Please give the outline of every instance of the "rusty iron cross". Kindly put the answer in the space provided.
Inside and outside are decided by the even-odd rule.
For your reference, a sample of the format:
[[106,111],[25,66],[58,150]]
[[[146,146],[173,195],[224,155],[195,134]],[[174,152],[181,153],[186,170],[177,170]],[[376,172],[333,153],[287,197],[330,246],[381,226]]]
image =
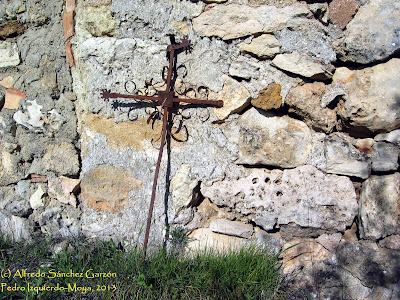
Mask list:
[[[163,152],[167,134],[176,139],[171,132],[168,127],[169,114],[171,114],[172,110],[177,108],[181,102],[184,103],[197,105],[223,107],[223,100],[206,100],[182,98],[175,97],[173,74],[176,69],[175,60],[175,51],[180,50],[188,51],[191,46],[190,40],[184,39],[178,44],[170,44],[167,48],[167,53],[169,53],[169,66],[162,69],[162,76],[166,84],[166,89],[163,91],[159,91],[157,96],[134,95],[115,93],[105,90],[102,91],[102,98],[107,101],[111,98],[116,98],[133,99],[146,102],[151,102],[163,108],[163,118],[160,147],[154,178],[146,228],[144,243],[143,248],[144,256],[146,256],[150,228],[153,211],[158,178]],[[155,111],[148,119],[147,124],[154,117]],[[167,79],[164,75],[167,69]],[[181,124],[175,134],[181,129]]]

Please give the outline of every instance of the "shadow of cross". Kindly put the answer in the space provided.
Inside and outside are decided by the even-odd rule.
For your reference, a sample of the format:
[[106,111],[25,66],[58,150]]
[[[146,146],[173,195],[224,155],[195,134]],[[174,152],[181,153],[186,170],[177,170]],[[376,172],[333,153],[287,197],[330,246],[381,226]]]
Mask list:
[[[132,95],[126,94],[115,93],[105,90],[102,91],[102,98],[107,101],[112,98],[116,98],[133,99],[146,102],[151,102],[163,108],[163,120],[161,138],[159,153],[155,171],[150,204],[149,209],[145,236],[143,248],[145,258],[146,254],[153,211],[158,178],[163,151],[167,133],[173,137],[171,132],[168,128],[168,122],[173,108],[178,108],[180,103],[184,103],[196,105],[222,107],[224,102],[221,100],[206,100],[183,98],[179,98],[175,96],[174,87],[174,81],[173,74],[175,74],[176,67],[175,62],[175,51],[180,50],[189,50],[191,46],[190,40],[184,39],[178,44],[172,44],[167,47],[167,53],[169,53],[169,66],[163,68],[163,78],[166,83],[166,89],[163,91],[159,91],[157,96]],[[165,70],[167,70],[167,78],[164,77]],[[148,124],[152,116],[152,114],[148,120]]]

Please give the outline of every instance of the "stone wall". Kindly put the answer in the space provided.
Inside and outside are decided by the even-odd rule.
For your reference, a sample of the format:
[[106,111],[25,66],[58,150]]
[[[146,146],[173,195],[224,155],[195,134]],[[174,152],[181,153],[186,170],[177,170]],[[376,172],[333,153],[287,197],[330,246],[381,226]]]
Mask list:
[[176,227],[185,227],[193,238],[189,250],[211,246],[220,249],[255,243],[275,253],[296,245],[283,253],[283,270],[295,298],[396,299],[400,297],[400,181],[399,164],[400,142],[400,3],[394,0],[277,1],[273,0],[178,1],[174,0],[115,0],[15,1],[0,4],[0,151],[0,226],[3,233],[17,240],[30,239],[40,234],[48,235],[56,242],[81,235],[98,239],[113,239],[128,245],[142,243],[158,151],[156,143],[162,123],[146,124],[150,109],[120,100],[105,102],[100,95],[103,89],[126,94],[125,84],[131,92],[153,95],[163,88],[162,67],[168,64],[166,49],[173,39],[189,38],[193,45],[192,51],[178,54],[176,91],[187,97],[224,100],[224,108],[184,108],[179,117],[184,119],[183,143],[169,140],[162,162],[150,240],[150,247],[162,247],[170,230]]

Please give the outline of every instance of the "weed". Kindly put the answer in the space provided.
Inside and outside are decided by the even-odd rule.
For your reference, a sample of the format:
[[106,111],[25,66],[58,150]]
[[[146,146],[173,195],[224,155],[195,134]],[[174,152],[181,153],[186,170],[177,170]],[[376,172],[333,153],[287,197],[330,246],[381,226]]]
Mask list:
[[[189,256],[179,255],[162,249],[143,258],[143,251],[139,248],[124,250],[113,242],[91,243],[82,238],[69,242],[71,247],[54,256],[49,250],[50,241],[40,240],[32,244],[12,243],[0,238],[1,265],[4,272],[10,270],[11,278],[2,278],[1,282],[6,285],[4,291],[0,293],[0,299],[64,299],[244,299],[249,300],[273,298],[279,291],[280,284],[279,262],[277,256],[270,256],[259,248],[251,247],[225,253],[208,250],[200,253],[193,253]],[[27,273],[38,273],[39,269],[44,276],[14,276],[17,271],[26,270]],[[65,287],[62,291],[26,289],[31,287]],[[187,241],[185,232],[181,230],[171,237],[181,241]],[[25,287],[25,291],[8,291],[7,287]]]

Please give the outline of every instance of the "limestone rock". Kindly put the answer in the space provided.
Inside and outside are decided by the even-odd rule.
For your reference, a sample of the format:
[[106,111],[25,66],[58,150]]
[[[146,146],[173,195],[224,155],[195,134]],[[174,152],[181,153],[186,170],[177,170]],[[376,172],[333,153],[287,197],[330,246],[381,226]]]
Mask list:
[[284,244],[284,242],[280,234],[281,233],[269,233],[257,227],[254,228],[255,237],[257,241],[257,245],[262,248],[269,252],[272,255],[276,255],[280,253]]
[[399,251],[382,248],[375,243],[367,241],[359,241],[361,242],[349,243],[341,243],[337,248],[336,254],[337,260],[337,265],[349,271],[356,277],[360,279],[364,286],[379,286],[394,287],[398,282],[398,262],[400,259],[400,255]]
[[244,5],[232,4],[227,5],[218,5],[203,13],[198,17],[193,19],[193,27],[197,34],[201,36],[216,36],[228,40],[250,35],[260,33],[269,33],[287,27],[296,25],[296,23],[306,17],[312,15],[305,4],[297,4],[282,8],[278,8],[274,6],[262,6],[255,8]]
[[22,196],[18,193],[18,189],[14,186],[6,186],[4,187],[0,187],[0,208],[12,214],[13,215],[21,217],[25,217],[32,213],[32,209],[29,202],[27,198]]
[[313,13],[315,17],[319,19],[323,24],[327,24],[328,22],[328,11],[329,11],[327,3],[310,3],[309,6],[310,11]]
[[223,75],[224,82],[224,86],[220,95],[220,99],[224,101],[224,106],[221,108],[216,108],[214,111],[219,119],[226,119],[229,115],[240,111],[244,108],[249,105],[250,101],[250,94],[246,88],[237,81],[225,75]]
[[244,57],[240,56],[239,58],[233,61],[229,69],[229,75],[235,77],[242,78],[248,80],[249,80],[253,77],[256,77],[259,66],[255,63],[253,63],[245,59]]
[[210,226],[211,231],[218,233],[245,238],[250,238],[253,233],[253,226],[251,225],[236,221],[231,221],[224,219],[215,219],[211,221]]
[[43,169],[47,171],[54,172],[59,175],[69,176],[73,176],[78,174],[80,169],[79,160],[77,151],[73,145],[69,143],[64,142],[57,145],[49,145],[46,150],[46,152],[42,159]]
[[18,109],[19,107],[20,100],[24,99],[26,96],[26,94],[19,90],[14,88],[8,88],[6,91],[5,97],[5,101],[4,108],[11,109]]
[[285,71],[296,74],[306,77],[314,79],[322,80],[326,80],[332,77],[332,72],[334,68],[332,65],[325,65],[320,61],[316,58],[310,57],[312,56],[302,54],[296,51],[289,54],[279,54],[273,59],[272,64],[274,66]]
[[400,149],[392,144],[382,142],[374,143],[371,159],[372,163],[372,170],[378,172],[392,171],[396,171],[399,166],[398,161],[400,154]]
[[106,6],[102,6],[98,7],[86,7],[82,13],[81,26],[86,30],[93,36],[97,37],[104,36],[111,36],[114,34],[116,26],[115,20],[110,10],[110,7]]
[[303,122],[287,117],[265,117],[254,108],[252,108],[240,117],[239,122],[240,126],[240,131],[238,140],[239,148],[239,159],[235,162],[239,164],[262,165],[267,165],[288,168],[299,166],[304,164],[311,151],[311,134],[310,130]]
[[349,242],[356,242],[358,241],[357,232],[358,230],[356,222],[355,224],[354,222],[350,229],[346,230],[343,235],[342,240],[342,241]]
[[191,171],[191,166],[187,164],[183,164],[177,171],[171,181],[172,201],[172,206],[175,214],[180,210],[189,206],[193,199],[193,192],[195,188],[196,188],[198,184],[198,180],[192,179],[190,175]]
[[325,154],[327,162],[327,167],[326,171],[329,173],[344,175],[353,176],[365,179],[369,177],[370,171],[370,166],[367,155],[354,147],[352,139],[344,134],[340,133],[334,133],[327,137],[325,144]]
[[252,100],[251,99],[251,104],[255,107],[265,110],[276,109],[280,108],[282,106],[281,85],[276,83],[273,83],[269,84],[266,90],[264,90],[260,91],[257,98]]
[[400,146],[400,129],[398,129],[387,133],[378,134],[376,137],[375,135],[374,140],[376,141],[386,141],[391,143],[396,144]]
[[243,215],[248,216],[258,225],[265,230],[269,230],[281,225],[294,223],[302,227],[321,228],[327,230],[335,230],[344,231],[353,221],[358,210],[358,206],[354,189],[352,182],[347,177],[332,175],[327,175],[311,166],[304,166],[284,171],[276,170],[251,169],[247,176],[237,179],[227,179],[215,182],[210,186],[201,184],[201,193],[217,205],[226,206]]
[[371,1],[360,7],[353,20],[348,24],[345,32],[345,36],[336,47],[340,60],[365,64],[380,60],[387,58],[400,48],[400,39],[398,32],[400,29],[400,2],[389,0],[378,0]]
[[355,0],[333,0],[329,5],[329,18],[332,23],[338,25],[341,29],[345,28],[348,23],[353,19],[353,17],[357,11],[358,6]]
[[4,77],[0,82],[0,85],[7,89],[11,88],[13,87],[14,79],[12,76],[8,76]]
[[346,100],[338,112],[348,126],[356,130],[362,128],[374,131],[388,131],[396,129],[400,126],[400,106],[398,105],[400,84],[397,78],[400,78],[400,59],[395,58],[385,63],[368,68],[352,71],[344,67],[337,69],[334,75],[333,82],[344,84],[348,92],[346,96]]
[[245,245],[246,245],[246,239],[241,238],[212,232],[209,228],[200,228],[193,231],[189,236],[192,240],[187,247],[188,253],[192,253],[198,251],[203,251],[206,249],[210,250],[211,249],[222,252],[232,250],[239,249]]
[[0,68],[11,67],[16,66],[20,63],[20,59],[17,44],[6,41],[2,41],[1,43],[0,41]]
[[322,245],[325,249],[334,253],[342,238],[342,234],[340,233],[337,233],[333,234],[324,234],[318,237],[315,241]]
[[0,184],[5,186],[19,181],[25,177],[26,168],[20,167],[20,157],[21,156],[9,153],[13,150],[9,151],[5,150],[3,145],[0,144]]
[[11,216],[0,211],[0,230],[4,236],[12,240],[17,242],[24,241],[29,241],[31,237],[31,232],[32,228],[31,225],[26,219],[15,216]]
[[330,85],[326,86],[326,89],[322,97],[320,105],[323,109],[324,108],[328,107],[331,103],[335,103],[335,99],[336,100],[340,97],[347,95],[347,90],[346,86],[342,83],[338,82],[340,83],[333,83]]
[[303,267],[311,265],[313,261],[318,261],[326,259],[330,256],[327,250],[322,247],[319,243],[312,239],[297,239],[286,243],[283,247],[284,250],[281,256],[283,259],[283,270],[284,274],[289,274],[295,272]]
[[41,185],[39,185],[38,189],[32,195],[29,200],[32,209],[37,209],[44,206],[44,203],[42,198],[45,193],[44,192]]
[[[26,101],[27,103],[26,110],[22,111],[20,110],[16,112],[13,116],[13,119],[19,124],[29,129],[35,129],[42,128],[44,124],[43,117],[41,110],[42,110],[43,106],[38,104],[35,100],[28,100]],[[20,98],[21,98],[23,94],[18,94],[21,96],[14,96]]]
[[385,238],[379,242],[379,245],[386,248],[396,250],[400,250],[400,235],[392,235],[390,236]]
[[305,123],[316,130],[320,131],[331,132],[336,125],[336,112],[328,108],[323,108],[319,105],[322,97],[326,89],[323,82],[306,83],[305,85],[292,88],[286,99],[285,103],[290,106],[289,112],[293,112],[302,117]]
[[100,165],[87,172],[83,177],[81,183],[81,197],[84,204],[100,211],[107,211],[114,213],[122,210],[129,204],[129,192],[134,189],[137,190],[142,187],[142,182],[139,180],[132,177],[129,171],[126,170],[121,167],[117,167],[108,165]]
[[60,176],[59,178],[54,178],[50,179],[48,184],[49,188],[49,196],[56,199],[62,203],[71,205],[75,208],[77,204],[75,194],[79,188],[80,180],[78,179],[69,178],[64,176]]
[[400,173],[395,173],[395,174],[379,176],[372,176],[364,182],[360,198],[361,237],[363,238],[377,240],[393,234],[400,234],[400,218],[398,213],[400,209]]
[[291,27],[280,30],[275,33],[275,36],[281,45],[281,53],[287,53],[298,52],[309,56],[315,59],[316,58],[326,64],[332,63],[336,61],[336,54],[334,48],[334,43],[342,32],[336,32],[331,28],[329,29],[316,20],[308,20],[300,23],[299,27],[295,29]]
[[284,245],[284,249],[289,249],[282,252],[283,260],[283,270],[288,284],[288,288],[291,292],[291,296],[297,299],[304,299],[305,297],[312,299],[317,295],[325,299],[338,299],[343,298],[343,294],[352,299],[367,299],[371,295],[372,289],[368,287],[354,275],[350,270],[350,273],[345,265],[337,266],[337,260],[335,256],[330,253],[314,240],[310,239],[301,238],[289,242]]
[[248,44],[244,43],[240,43],[238,46],[241,51],[252,54],[260,58],[264,59],[268,58],[272,58],[280,52],[280,42],[276,39],[274,35],[268,34],[264,34],[255,38]]

